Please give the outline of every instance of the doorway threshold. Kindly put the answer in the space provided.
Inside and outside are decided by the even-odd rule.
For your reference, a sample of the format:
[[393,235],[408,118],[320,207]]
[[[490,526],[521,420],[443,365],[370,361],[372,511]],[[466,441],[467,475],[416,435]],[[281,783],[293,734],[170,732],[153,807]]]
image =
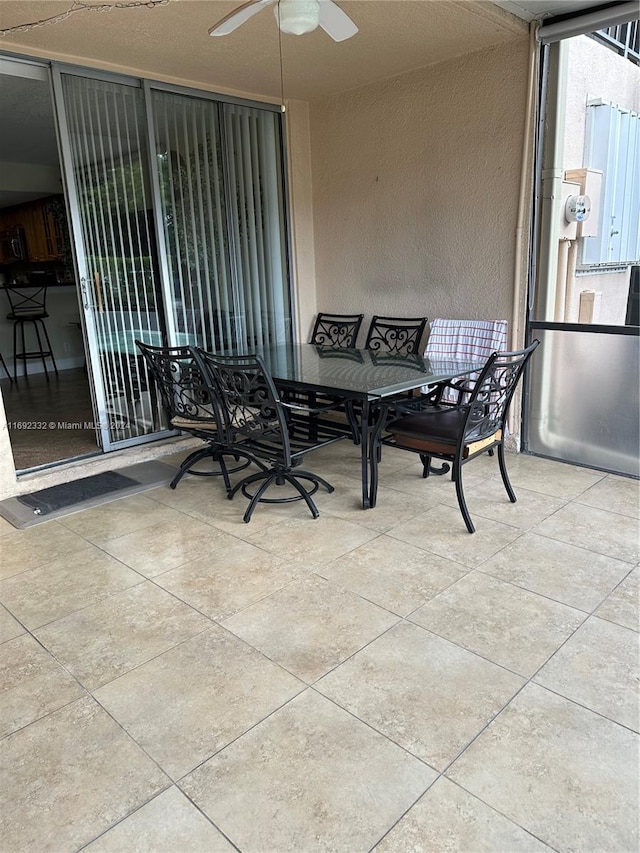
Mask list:
[[127,466],[36,491],[30,494],[6,499],[0,502],[0,515],[16,528],[25,529],[41,523],[97,506],[170,483],[176,473],[176,467],[155,460]]
[[94,452],[54,461],[23,469],[16,470],[16,476],[18,480],[27,475],[38,473],[45,473],[54,469],[73,463],[88,461],[98,457],[103,458],[105,454],[100,449]]

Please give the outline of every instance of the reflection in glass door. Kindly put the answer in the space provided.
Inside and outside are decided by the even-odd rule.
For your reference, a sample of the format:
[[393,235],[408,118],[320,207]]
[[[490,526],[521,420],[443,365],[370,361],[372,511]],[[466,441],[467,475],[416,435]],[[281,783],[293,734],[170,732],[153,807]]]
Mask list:
[[253,349],[272,343],[283,343],[291,340],[291,311],[287,267],[280,116],[277,112],[193,97],[162,90],[152,90],[157,171],[164,244],[168,268],[171,317],[177,338],[218,352]]
[[158,284],[157,261],[150,188],[143,93],[140,87],[62,73],[61,83],[66,121],[61,122],[69,184],[70,205],[73,217],[85,319],[103,449],[135,442],[162,429],[162,414],[135,345],[136,337],[161,345],[164,339],[164,324]]
[[215,352],[253,351],[267,344],[290,342],[292,331],[285,224],[283,164],[280,114],[270,107],[264,109],[219,102],[211,97],[181,94],[161,85],[81,76],[65,70],[57,75],[56,88],[74,234],[85,313],[85,324],[104,450],[145,440],[163,431],[163,414],[134,342],[137,338],[153,345],[198,345]]

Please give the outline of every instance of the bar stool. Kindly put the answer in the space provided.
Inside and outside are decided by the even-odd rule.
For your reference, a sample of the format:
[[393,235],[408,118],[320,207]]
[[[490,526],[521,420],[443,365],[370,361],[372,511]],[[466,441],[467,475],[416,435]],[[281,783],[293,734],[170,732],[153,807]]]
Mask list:
[[[18,360],[22,360],[24,365],[24,375],[28,378],[28,359],[38,359],[42,361],[43,367],[47,382],[49,382],[49,376],[46,359],[50,358],[56,375],[58,371],[44,320],[49,317],[46,308],[47,285],[30,285],[5,285],[4,289],[9,300],[10,310],[7,319],[13,321],[13,345],[14,379],[17,383],[18,376],[17,369]],[[38,348],[27,350],[25,338],[25,327],[26,323],[31,323],[34,329]],[[18,351],[18,328],[20,328],[21,349]],[[46,343],[46,349],[43,345],[43,336]]]

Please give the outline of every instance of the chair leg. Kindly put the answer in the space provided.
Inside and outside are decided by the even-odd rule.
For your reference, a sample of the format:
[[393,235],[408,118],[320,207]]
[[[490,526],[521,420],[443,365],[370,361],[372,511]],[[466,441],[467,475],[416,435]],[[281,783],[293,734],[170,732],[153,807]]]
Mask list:
[[275,472],[270,475],[271,476],[266,477],[251,499],[247,508],[243,516],[244,523],[249,523],[254,510],[264,493],[277,477]]
[[422,477],[426,479],[429,477],[430,471],[431,457],[426,454],[418,454],[423,466],[423,470]]
[[319,518],[319,512],[315,504],[308,493],[300,483],[293,476],[286,474],[284,478],[288,482],[298,491],[302,498],[306,503],[314,519]]
[[504,446],[502,443],[497,446],[497,452],[500,472],[501,474],[502,480],[508,495],[511,502],[515,503],[517,500],[516,496],[509,479],[506,466],[506,462],[504,450]]
[[351,430],[353,443],[357,446],[360,445],[360,432],[353,406],[353,401],[349,400],[346,400],[345,405],[345,410],[349,426]]
[[33,325],[37,341],[38,349],[39,354],[40,352],[40,357],[47,382],[49,382],[49,377],[47,368],[45,351],[43,347],[43,343],[41,338],[40,331],[39,321],[34,319]]
[[54,355],[53,350],[46,327],[45,323],[41,320],[40,322],[42,327],[47,344],[49,355],[55,372],[58,376],[58,370]]
[[6,374],[9,379],[11,385],[14,381],[14,380],[10,373],[9,368],[3,357],[0,352],[0,365]]
[[192,465],[208,456],[213,456],[214,450],[208,446],[197,450],[188,455],[181,464],[178,472],[170,484],[170,489],[175,489],[182,478],[189,470]]
[[475,528],[467,507],[463,491],[462,474],[462,464],[457,457],[453,464],[453,476],[455,484],[457,498],[460,510],[468,530],[471,534],[475,532]]

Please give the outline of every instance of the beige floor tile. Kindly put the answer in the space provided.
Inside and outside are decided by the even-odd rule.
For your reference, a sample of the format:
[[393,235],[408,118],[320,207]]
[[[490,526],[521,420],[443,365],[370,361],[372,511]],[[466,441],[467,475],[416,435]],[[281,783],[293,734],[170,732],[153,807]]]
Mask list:
[[277,557],[245,541],[233,539],[221,551],[214,551],[206,557],[197,559],[162,574],[155,579],[156,583],[213,619],[224,619],[280,589],[299,577],[302,572]]
[[611,622],[636,630],[640,632],[640,571],[637,567],[625,578],[596,611],[596,615]]
[[249,531],[245,538],[249,541],[280,557],[310,569],[324,565],[376,537],[376,533],[361,526],[329,515],[325,513],[315,520],[309,515],[284,521],[265,530],[255,532]]
[[322,576],[397,614],[405,616],[464,575],[469,570],[465,566],[387,536],[381,536],[363,545],[316,571]]
[[489,519],[476,518],[476,531],[473,535],[469,534],[459,510],[452,507],[441,505],[417,516],[409,521],[395,527],[388,531],[388,535],[446,558],[451,559],[471,568],[479,565],[522,534],[517,528],[498,523]]
[[424,628],[521,675],[529,678],[548,659],[585,619],[585,613],[478,572],[472,572],[411,614],[410,619]]
[[[394,489],[415,498],[419,498],[422,511],[443,502],[452,495],[455,501],[455,485],[451,479],[450,475],[437,476],[431,475],[426,479],[422,477],[422,468],[417,456],[415,459],[416,464],[409,469],[387,473],[380,481],[381,487]],[[464,470],[464,488],[471,488],[484,482],[489,478],[481,474],[473,473],[474,469],[470,466]]]
[[159,524],[170,526],[177,524],[179,516],[142,494],[136,494],[131,496],[112,501],[92,509],[88,509],[62,518],[60,523],[92,543],[100,545],[112,539]]
[[248,533],[264,529],[283,520],[283,516],[263,505],[255,512],[249,526],[243,522],[243,514],[246,507],[246,500],[239,494],[236,499],[229,501],[221,481],[216,478],[199,478],[193,477],[182,480],[176,489],[172,490],[167,486],[158,488],[147,493],[148,497],[227,533],[245,538]]
[[523,679],[414,625],[400,623],[316,684],[316,689],[436,769],[443,769],[504,706],[524,683]]
[[84,695],[84,690],[62,666],[29,635],[23,635],[7,642],[0,647],[0,738],[17,730]]
[[38,638],[46,647],[89,691],[97,688],[183,641],[209,628],[211,621],[149,582],[144,582],[50,624],[36,632]]
[[3,643],[20,635],[25,633],[25,629],[4,607],[0,605],[0,643]]
[[103,544],[104,550],[147,577],[153,577],[195,559],[223,549],[229,541],[228,536],[206,524],[181,513],[176,513],[176,523],[168,526],[160,525],[150,527],[110,540]]
[[0,600],[31,630],[81,609],[113,594],[142,582],[143,578],[117,560],[107,555],[97,547],[86,543],[84,549],[31,570],[0,581]]
[[[357,479],[361,477],[361,452],[359,447],[346,440],[330,446],[314,454],[309,459],[312,469],[331,480],[331,474],[342,474]],[[411,454],[391,448],[383,448],[382,460],[379,464],[380,477],[383,478],[395,472],[408,469],[416,464],[417,458]]]
[[303,686],[299,681],[221,628],[213,627],[210,631],[183,643],[96,691],[96,697],[146,751],[176,780],[294,696]]
[[393,526],[413,517],[433,505],[433,502],[417,500],[396,490],[383,487],[379,488],[376,508],[363,510],[362,499],[361,480],[335,475],[330,480],[336,491],[330,494],[317,492],[316,502],[321,513],[327,512],[332,515],[363,526],[378,533],[383,533]]
[[311,691],[307,691],[209,761],[181,782],[181,787],[243,853],[313,853],[317,851],[344,851],[364,853],[434,780],[435,774],[432,770],[331,703]]
[[63,527],[54,520],[23,530],[12,529],[0,537],[0,579],[4,578],[32,569],[63,556],[79,552],[87,548],[87,543],[79,536]]
[[640,682],[640,638],[636,632],[592,616],[557,652],[535,677],[536,682],[623,725],[640,732],[640,713],[638,689]]
[[[471,487],[464,483],[464,491],[468,508],[473,520],[478,516],[514,526],[522,530],[530,529],[564,505],[566,500],[552,497],[519,487],[515,488],[517,500],[515,504],[510,501],[501,479],[493,478]],[[458,507],[456,495],[453,491],[442,501],[453,507]]]
[[0,536],[4,535],[4,534],[13,532],[17,529],[3,517],[0,516]]
[[177,788],[173,787],[162,793],[111,829],[84,849],[93,853],[233,853],[235,848]]
[[311,683],[385,631],[397,621],[397,617],[337,585],[316,576],[309,576],[297,581],[224,621],[223,625],[248,643],[307,683]]
[[627,853],[638,848],[638,737],[629,730],[536,685],[528,685],[510,705],[456,762],[447,774],[470,792],[559,851],[617,851]]
[[535,532],[550,538],[592,550],[597,553],[634,563],[640,558],[640,542],[638,521],[619,514],[575,503],[571,503],[559,510],[536,527]]
[[[517,493],[520,488],[529,490],[550,496],[566,500],[574,499],[602,479],[605,475],[599,472],[565,463],[544,459],[526,454],[507,454],[507,467],[510,479]],[[500,472],[496,470],[494,477],[500,478]]]
[[25,853],[59,853],[78,849],[168,785],[170,781],[93,700],[87,696],[23,729],[0,742],[0,757],[3,769],[3,783],[0,787],[0,813],[2,817],[4,850]]
[[640,518],[640,484],[637,480],[609,475],[580,495],[576,500],[579,503],[622,514],[636,519]]
[[442,776],[434,784],[380,843],[374,848],[376,853],[410,853],[425,853],[431,851],[442,853],[530,853],[543,853],[550,850],[547,846],[461,788]]
[[629,564],[591,551],[531,533],[527,533],[482,564],[480,571],[590,613],[629,571]]

